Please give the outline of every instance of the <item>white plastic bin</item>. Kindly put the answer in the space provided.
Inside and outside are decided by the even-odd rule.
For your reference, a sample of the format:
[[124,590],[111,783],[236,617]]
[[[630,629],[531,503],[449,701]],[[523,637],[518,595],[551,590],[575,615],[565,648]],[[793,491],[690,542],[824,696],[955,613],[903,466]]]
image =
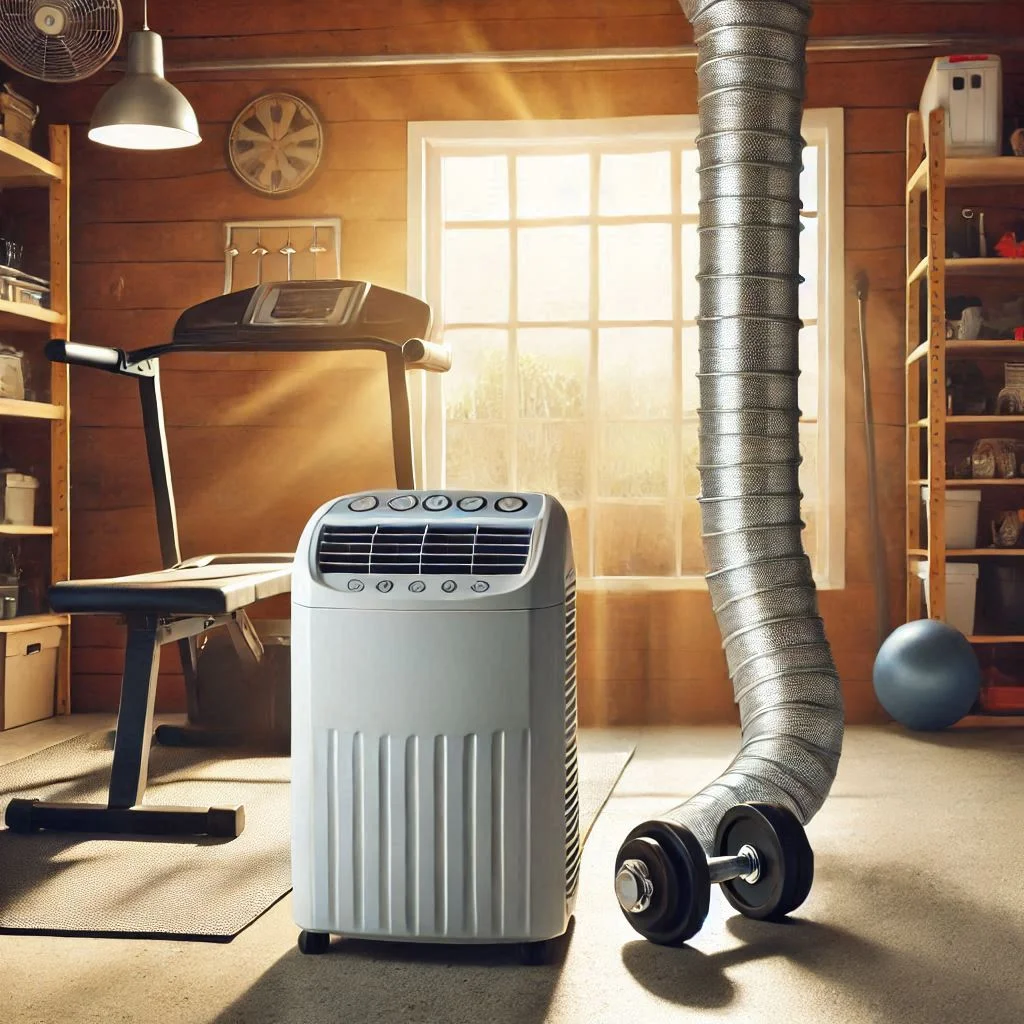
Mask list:
[[[967,549],[976,547],[981,489],[960,489],[945,489],[945,549]],[[930,525],[929,487],[925,486],[922,490],[922,497],[927,513],[927,519]]]
[[1000,57],[989,54],[967,54],[935,58],[922,93],[920,111],[926,141],[928,136],[928,116],[931,110],[941,107],[945,110],[946,151],[948,156],[970,156],[999,155],[1002,149],[1002,73]]
[[34,525],[35,503],[39,482],[36,478],[16,472],[8,472],[0,476],[3,489],[3,522],[7,524],[24,525]]
[[[946,578],[945,584],[946,602],[946,612],[945,621],[965,635],[973,634],[974,627],[977,585],[979,570],[978,563],[947,562],[945,566]],[[917,575],[925,584],[925,596],[929,616],[931,613],[927,583],[929,576],[929,560],[924,560],[917,564]]]

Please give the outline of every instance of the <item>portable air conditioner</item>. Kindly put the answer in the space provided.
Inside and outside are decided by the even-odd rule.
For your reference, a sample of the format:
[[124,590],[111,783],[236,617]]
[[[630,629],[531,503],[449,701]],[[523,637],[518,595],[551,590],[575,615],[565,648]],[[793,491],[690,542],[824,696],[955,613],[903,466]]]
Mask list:
[[565,933],[573,912],[580,864],[576,729],[575,571],[567,515],[549,494],[393,490],[348,495],[325,504],[308,521],[297,549],[292,584],[292,834],[293,907],[303,952],[323,952],[331,935],[440,943],[521,943],[524,951]]

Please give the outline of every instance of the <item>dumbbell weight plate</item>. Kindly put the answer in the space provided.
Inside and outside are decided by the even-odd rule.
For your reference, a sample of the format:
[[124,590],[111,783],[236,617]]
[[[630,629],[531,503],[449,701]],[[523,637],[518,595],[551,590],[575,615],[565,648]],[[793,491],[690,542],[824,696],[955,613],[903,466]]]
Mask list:
[[753,883],[737,878],[720,884],[730,905],[747,917],[764,920],[778,920],[793,912],[807,899],[813,882],[814,868],[813,853],[802,825],[794,814],[784,807],[761,803],[747,803],[731,808],[723,817],[716,832],[715,843],[715,856],[735,856],[745,844],[754,847],[759,853],[761,870],[759,879]]
[[681,945],[702,929],[709,909],[711,883],[706,856],[700,843],[692,833],[676,823],[662,820],[651,820],[639,825],[626,837],[616,857],[615,868],[616,875],[624,862],[630,859],[642,860],[647,867],[653,887],[650,907],[636,914],[623,910],[624,916],[637,931],[650,941],[665,945]]

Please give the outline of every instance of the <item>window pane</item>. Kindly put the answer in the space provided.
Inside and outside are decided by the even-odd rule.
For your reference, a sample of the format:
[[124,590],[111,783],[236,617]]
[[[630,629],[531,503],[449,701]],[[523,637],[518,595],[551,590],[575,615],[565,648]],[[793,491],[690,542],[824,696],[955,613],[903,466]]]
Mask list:
[[518,458],[518,489],[549,492],[562,501],[579,501],[586,497],[587,425],[583,422],[552,422],[522,421],[517,428]]
[[596,575],[623,576],[665,576],[674,574],[674,539],[667,508],[660,504],[642,505],[622,504],[601,504],[596,511]]
[[800,485],[803,496],[801,507],[801,515],[806,525],[803,535],[803,544],[814,568],[818,570],[818,545],[819,541],[818,516],[821,506],[820,497],[820,479],[818,469],[818,428],[816,424],[800,424],[800,446],[802,461],[799,473]]
[[698,423],[695,419],[684,423],[681,429],[681,441],[683,465],[682,478],[682,492],[687,498],[694,499],[700,495],[700,479],[699,468],[700,456],[698,430]]
[[590,332],[584,329],[544,328],[520,329],[517,335],[519,406],[521,417],[559,419],[579,419],[585,415],[590,346]]
[[604,216],[666,214],[671,212],[670,180],[671,174],[670,154],[666,151],[661,152],[629,154],[608,154],[601,157],[599,213]]
[[452,348],[452,366],[449,372],[443,375],[442,384],[445,399],[446,415],[449,420],[500,420],[506,417],[505,399],[506,391],[507,331],[486,330],[447,330],[443,340]]
[[699,155],[696,149],[684,149],[682,153],[681,166],[681,184],[682,212],[686,214],[697,214],[699,210]]
[[672,415],[673,394],[672,351],[672,331],[670,327],[605,329],[600,332],[598,365],[600,413],[602,419],[615,419],[632,417],[665,419]]
[[802,417],[808,419],[816,419],[818,415],[820,374],[819,373],[819,342],[817,326],[809,326],[801,330],[799,336],[799,356],[800,376],[798,386],[798,399]]
[[696,224],[684,224],[682,228],[681,249],[682,263],[682,285],[683,289],[682,306],[682,315],[685,320],[695,321],[699,312],[699,285],[697,279],[699,268],[699,243]]
[[509,215],[508,162],[506,156],[482,156],[478,157],[443,157],[442,172],[444,218],[448,220],[507,220]]
[[540,218],[586,216],[590,211],[590,157],[586,154],[569,155],[537,155],[519,156],[516,161],[517,210],[519,218]]
[[681,574],[703,576],[706,570],[703,548],[700,505],[694,497],[684,502],[681,526]]
[[818,265],[818,233],[819,223],[817,218],[801,218],[803,229],[800,233],[800,266],[799,271],[804,280],[799,289],[799,315],[805,319],[816,319],[818,315],[818,284],[819,280]]
[[511,486],[507,449],[508,428],[505,424],[450,422],[446,430],[446,486],[452,488],[495,489],[505,489]]
[[671,444],[672,426],[670,422],[601,422],[601,445],[598,461],[598,488],[600,495],[607,497],[662,497],[668,494],[668,469]]
[[684,415],[691,415],[696,413],[700,406],[699,383],[698,376],[699,368],[699,331],[697,327],[684,327],[682,331],[682,406]]
[[569,520],[574,562],[578,576],[583,577],[591,575],[590,555],[590,511],[585,505],[571,505],[566,508]]
[[818,151],[817,147],[808,146],[803,149],[803,168],[800,180],[800,192],[803,211],[818,211]]
[[471,322],[507,322],[509,315],[510,261],[508,231],[503,229],[456,229],[446,231],[444,237],[443,293],[443,318],[446,323]]
[[585,320],[589,318],[590,250],[588,228],[583,227],[522,228],[518,234],[518,297],[519,319],[529,321],[562,320]]
[[672,259],[671,226],[658,224],[639,224],[626,226],[600,227],[600,318],[607,320],[669,320],[672,315]]

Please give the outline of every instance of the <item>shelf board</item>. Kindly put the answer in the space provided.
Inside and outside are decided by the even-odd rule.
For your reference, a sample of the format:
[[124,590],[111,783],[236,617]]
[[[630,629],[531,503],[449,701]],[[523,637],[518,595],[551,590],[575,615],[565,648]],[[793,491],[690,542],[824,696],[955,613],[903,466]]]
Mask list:
[[46,329],[51,325],[63,325],[66,321],[62,315],[50,309],[23,303],[18,303],[0,299],[0,328],[11,331],[39,330]]
[[46,536],[51,535],[55,532],[52,526],[6,524],[0,524],[0,535],[29,536]]
[[[1024,159],[1013,156],[995,156],[991,157],[948,157],[944,162],[944,174],[946,187],[966,188],[971,187],[1002,187],[1024,186]],[[909,194],[925,190],[927,186],[927,158],[916,167],[908,182],[907,190]]]
[[64,418],[64,410],[62,406],[49,403],[0,398],[0,417],[52,420],[60,420]]
[[971,635],[966,638],[972,643],[984,644],[991,643],[1010,643],[1015,644],[1024,643],[1024,635]]
[[1019,355],[1024,357],[1024,341],[1007,340],[950,341],[946,343],[946,356],[995,357]]
[[944,554],[949,557],[1024,557],[1024,548],[998,548],[990,547],[988,548],[946,549]]
[[1013,276],[1024,275],[1024,258],[1009,259],[996,257],[990,258],[946,259],[944,264],[947,276],[960,277],[987,276]]
[[971,714],[960,720],[951,728],[994,727],[1007,727],[1018,728],[1024,726],[1024,713],[981,712]]
[[[955,488],[979,488],[997,486],[1024,486],[1024,478],[995,478],[991,479],[963,479],[945,480],[946,489]],[[930,481],[914,481],[912,482],[927,485]]]
[[67,625],[69,621],[69,615],[52,613],[46,614],[18,616],[10,619],[0,619],[0,633],[8,633],[19,632],[42,627],[57,625]]
[[1017,424],[1024,423],[1024,415],[952,415],[946,417],[946,425],[1000,424],[998,423]]
[[61,167],[36,153],[0,135],[0,188],[44,187],[63,178],[63,173]]

